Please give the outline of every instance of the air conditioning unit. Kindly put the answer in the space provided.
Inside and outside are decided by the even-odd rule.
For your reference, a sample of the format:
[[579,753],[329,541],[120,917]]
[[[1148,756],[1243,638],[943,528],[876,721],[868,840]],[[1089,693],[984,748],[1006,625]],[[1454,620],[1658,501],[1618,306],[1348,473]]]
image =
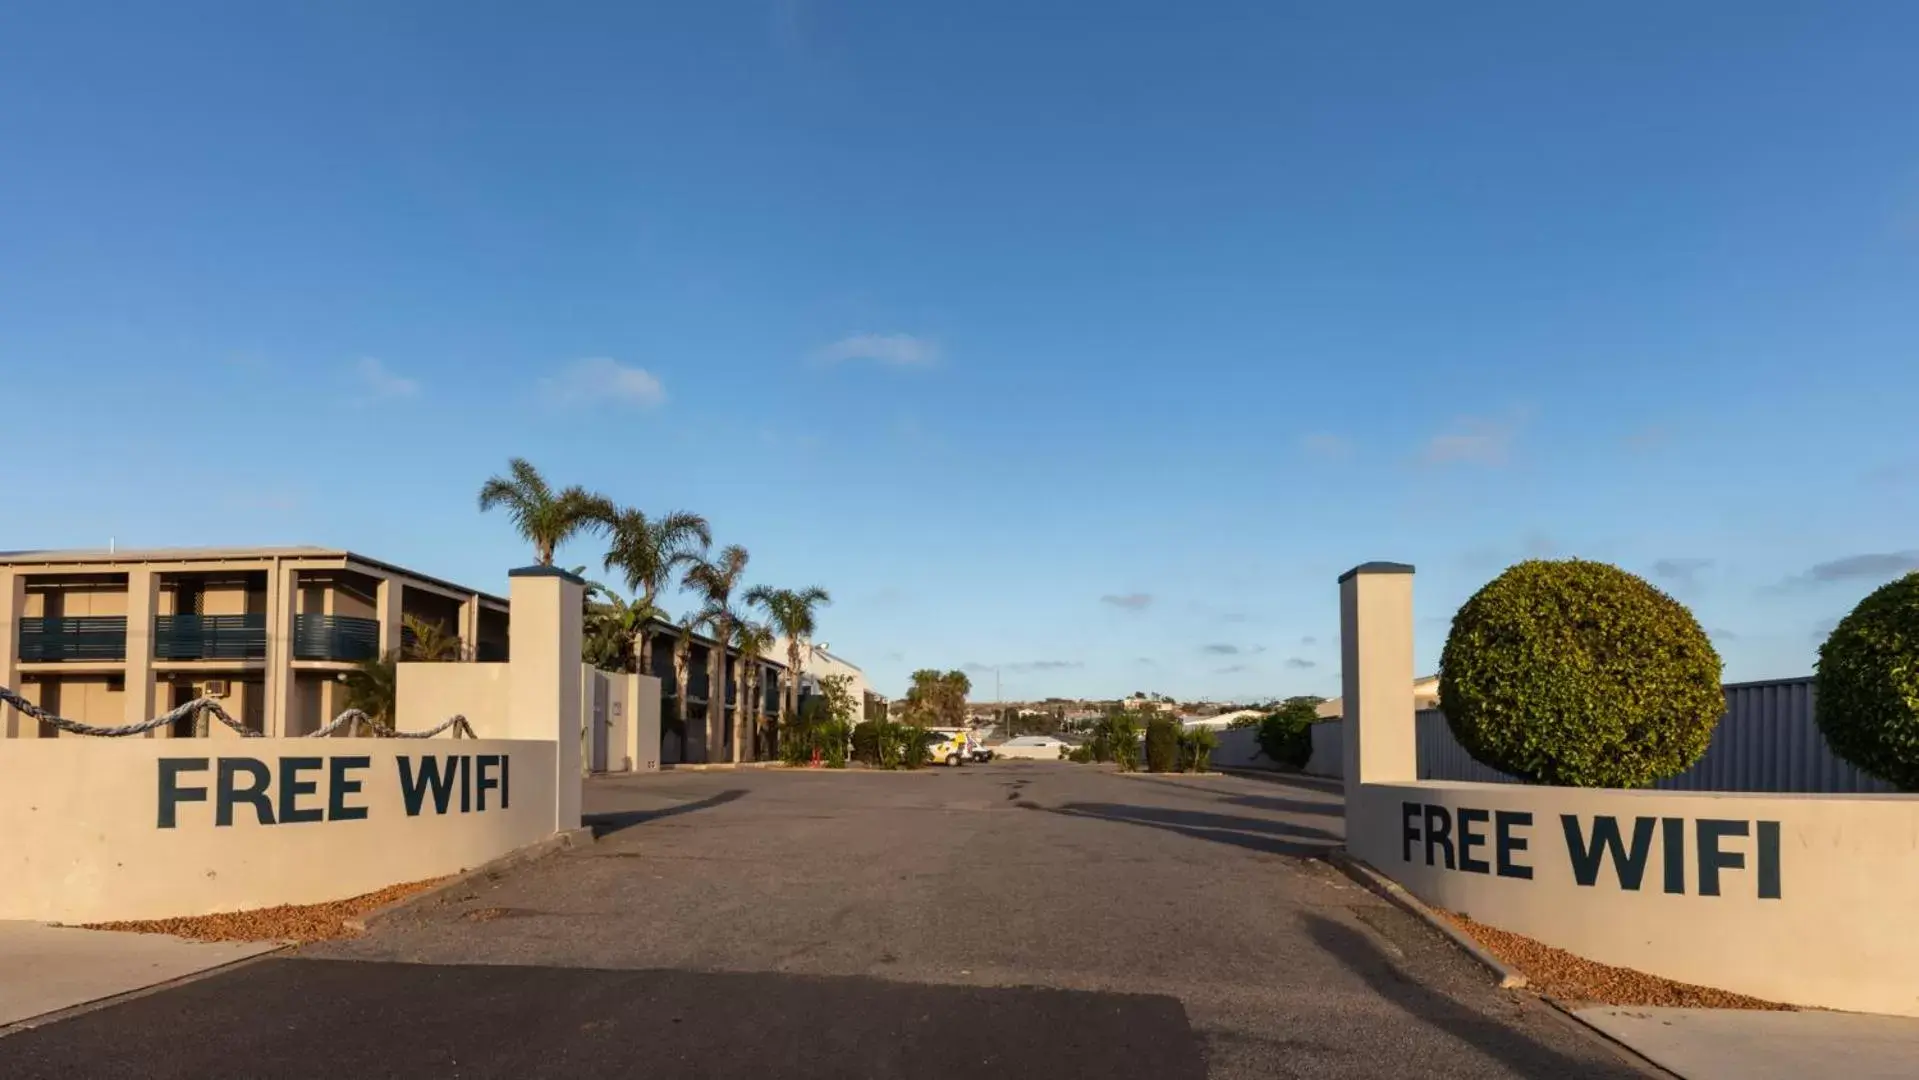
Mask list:
[[229,681],[225,679],[210,679],[201,684],[201,697],[224,698],[229,695]]

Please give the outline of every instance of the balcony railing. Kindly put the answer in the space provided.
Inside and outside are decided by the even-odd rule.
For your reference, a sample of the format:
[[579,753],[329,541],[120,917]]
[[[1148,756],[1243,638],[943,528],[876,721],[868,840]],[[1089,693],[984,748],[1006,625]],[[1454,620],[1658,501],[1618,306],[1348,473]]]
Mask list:
[[154,657],[163,660],[240,659],[264,659],[267,654],[266,615],[262,613],[235,615],[156,615],[154,622]]
[[298,614],[295,619],[294,656],[295,660],[362,661],[377,656],[379,651],[379,622],[371,618],[317,614]]
[[67,661],[118,661],[126,659],[127,622],[125,616],[81,616],[72,617],[23,618],[19,624],[20,660],[24,662]]

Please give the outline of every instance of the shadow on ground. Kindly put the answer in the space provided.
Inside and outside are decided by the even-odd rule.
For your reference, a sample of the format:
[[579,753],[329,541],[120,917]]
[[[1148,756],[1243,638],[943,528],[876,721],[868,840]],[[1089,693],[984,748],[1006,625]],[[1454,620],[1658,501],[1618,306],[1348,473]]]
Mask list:
[[1339,835],[1319,828],[1262,818],[1123,804],[1074,802],[1051,808],[1025,803],[1019,805],[1058,814],[1144,826],[1173,832],[1187,836],[1269,853],[1308,858],[1317,857],[1343,842]]
[[1218,770],[1234,776],[1296,786],[1329,794],[1344,795],[1344,783],[1342,779],[1322,777],[1294,771],[1264,768],[1235,768],[1229,767]]
[[1185,795],[1215,801],[1228,805],[1284,813],[1344,817],[1343,800],[1314,799],[1248,794],[1232,791],[1222,791],[1210,786],[1208,781],[1187,781],[1135,775],[1130,781],[1175,790]]
[[51,1078],[324,1078],[386,1076],[661,1078],[733,1076],[915,1078],[955,1080],[1083,1076],[1114,1080],[1198,1080],[1206,1075],[1200,1045],[1178,1000],[1164,996],[1017,988],[918,985],[858,977],[494,966],[445,966],[283,959],[271,960],[0,1040],[0,1074],[12,1080]]
[[[1465,1006],[1403,975],[1377,943],[1360,931],[1317,914],[1307,913],[1302,917],[1310,939],[1366,983],[1374,992],[1422,1024],[1461,1040],[1525,1077],[1591,1076],[1595,1073],[1592,1059],[1574,1059],[1529,1037],[1525,1032]],[[1644,1075],[1621,1062],[1617,1066],[1620,1078]]]
[[582,815],[582,824],[592,829],[595,840],[637,825],[720,806],[737,800],[746,794],[745,789],[729,789],[701,799],[662,808],[589,814]]

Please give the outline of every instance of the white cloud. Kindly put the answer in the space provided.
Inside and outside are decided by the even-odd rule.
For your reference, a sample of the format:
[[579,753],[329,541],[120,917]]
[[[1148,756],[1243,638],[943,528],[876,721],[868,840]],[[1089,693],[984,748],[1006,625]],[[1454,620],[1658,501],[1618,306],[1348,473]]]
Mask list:
[[421,388],[420,382],[416,379],[400,375],[387,367],[382,361],[372,357],[362,357],[355,365],[355,375],[370,399],[376,401],[401,399],[417,396]]
[[1423,458],[1428,464],[1472,464],[1496,466],[1507,464],[1511,446],[1525,418],[1522,412],[1503,420],[1471,417],[1461,418],[1447,430],[1433,436],[1424,447]]
[[827,364],[857,361],[868,361],[891,367],[910,368],[932,367],[940,361],[940,350],[936,342],[906,334],[882,334],[860,333],[848,336],[823,347],[815,354],[820,361]]
[[1353,450],[1352,441],[1342,436],[1325,433],[1306,434],[1300,438],[1300,446],[1308,455],[1318,458],[1336,460],[1342,460],[1350,457]]
[[656,407],[665,401],[666,394],[661,380],[642,367],[623,365],[610,357],[595,357],[578,360],[568,365],[558,375],[541,381],[543,390],[551,404],[573,406],[606,404],[642,408]]

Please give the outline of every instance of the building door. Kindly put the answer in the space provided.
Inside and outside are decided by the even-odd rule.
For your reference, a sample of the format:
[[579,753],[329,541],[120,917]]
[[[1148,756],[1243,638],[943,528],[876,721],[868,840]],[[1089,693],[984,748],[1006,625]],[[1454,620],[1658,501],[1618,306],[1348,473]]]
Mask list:
[[591,688],[590,715],[590,750],[589,755],[590,769],[594,774],[607,772],[607,762],[609,737],[608,678],[602,673],[593,671],[588,681]]
[[[194,685],[185,681],[174,681],[166,684],[170,688],[168,710],[178,708],[195,699]],[[172,735],[176,738],[195,738],[197,717],[187,716],[174,721],[172,725]]]

